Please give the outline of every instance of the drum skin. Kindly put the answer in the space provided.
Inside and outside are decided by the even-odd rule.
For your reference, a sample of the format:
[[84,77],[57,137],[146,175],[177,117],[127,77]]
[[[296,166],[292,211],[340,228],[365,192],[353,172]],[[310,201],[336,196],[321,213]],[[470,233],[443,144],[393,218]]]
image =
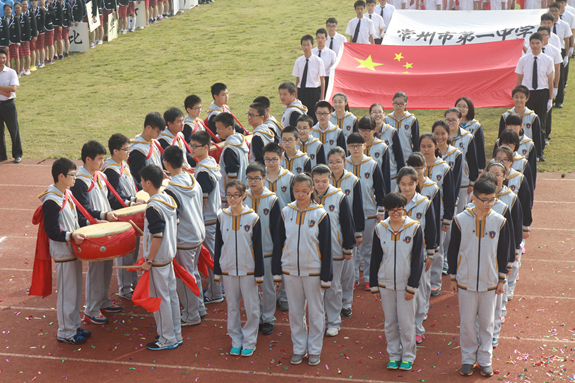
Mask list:
[[129,223],[130,219],[132,221],[143,231],[144,229],[145,211],[147,206],[145,203],[141,205],[136,205],[120,209],[113,211],[117,216],[119,222],[125,222]]
[[132,253],[136,247],[136,237],[135,230],[130,223],[122,222],[113,222],[111,223],[104,223],[87,226],[76,230],[75,233],[80,233],[86,236],[82,244],[79,245],[73,244],[73,249],[77,258],[82,261],[103,261],[122,257]]

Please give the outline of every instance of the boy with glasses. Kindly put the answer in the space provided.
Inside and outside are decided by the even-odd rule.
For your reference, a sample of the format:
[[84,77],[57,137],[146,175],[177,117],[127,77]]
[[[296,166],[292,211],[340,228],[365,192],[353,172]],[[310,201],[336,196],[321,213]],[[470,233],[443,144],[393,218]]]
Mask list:
[[191,95],[186,97],[184,104],[185,110],[188,115],[184,118],[184,125],[183,132],[184,138],[186,142],[190,143],[191,135],[196,132],[205,130],[205,127],[203,123],[199,118],[202,110],[202,102],[200,97],[196,95]]
[[326,44],[328,48],[334,51],[337,57],[341,48],[343,43],[347,42],[347,38],[343,35],[338,33],[337,32],[338,23],[336,18],[332,17],[326,20],[326,28],[328,32],[327,40]]
[[326,157],[323,148],[322,142],[318,139],[310,136],[313,124],[313,119],[307,115],[302,115],[297,119],[296,130],[298,131],[299,137],[298,148],[310,158],[310,166],[312,169],[315,165],[320,163],[325,164],[326,162]]
[[310,158],[304,153],[298,149],[299,138],[299,134],[296,128],[288,126],[281,132],[282,143],[284,151],[280,165],[295,175],[301,174],[303,172],[311,172]]
[[255,161],[263,162],[263,153],[262,151],[263,147],[269,143],[274,142],[274,135],[266,124],[264,123],[266,108],[263,104],[258,103],[254,103],[250,105],[247,115],[249,123],[253,129],[253,136],[251,144],[251,149],[249,157],[250,163]]
[[331,110],[331,105],[326,101],[319,101],[315,106],[315,113],[318,122],[313,128],[311,132],[312,137],[319,139],[323,145],[324,157],[325,158],[330,149],[336,146],[342,147],[345,151],[346,148],[345,136],[340,128],[332,123],[330,122]]

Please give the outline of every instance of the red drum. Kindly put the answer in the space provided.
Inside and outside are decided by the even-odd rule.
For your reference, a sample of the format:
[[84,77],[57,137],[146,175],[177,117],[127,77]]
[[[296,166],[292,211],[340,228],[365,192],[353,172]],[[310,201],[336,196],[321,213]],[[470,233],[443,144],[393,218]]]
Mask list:
[[83,234],[86,238],[81,245],[73,244],[73,250],[79,260],[86,261],[102,261],[122,257],[131,254],[136,249],[136,237],[135,230],[130,223],[122,222],[114,222],[110,223],[104,223],[86,226],[76,230],[75,233]]
[[113,211],[116,215],[118,217],[118,221],[125,222],[133,221],[143,232],[144,228],[145,212],[147,205],[142,203],[141,205],[137,205],[131,206]]

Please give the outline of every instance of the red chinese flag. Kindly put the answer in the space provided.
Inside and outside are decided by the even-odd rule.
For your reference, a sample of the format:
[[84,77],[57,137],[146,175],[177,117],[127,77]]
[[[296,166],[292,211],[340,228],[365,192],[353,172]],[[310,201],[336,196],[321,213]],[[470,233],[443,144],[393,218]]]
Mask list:
[[328,97],[338,92],[346,93],[351,108],[369,108],[371,104],[378,102],[383,104],[385,108],[391,108],[392,97],[396,92],[403,91],[409,96],[408,109],[445,109],[453,106],[459,97],[468,96],[474,103],[475,107],[503,107],[512,106],[511,90],[515,87],[517,76],[514,71],[521,56],[524,39],[515,39],[507,41],[473,44],[441,46],[399,46],[344,43],[343,53],[335,69],[335,74],[330,81],[333,87]]

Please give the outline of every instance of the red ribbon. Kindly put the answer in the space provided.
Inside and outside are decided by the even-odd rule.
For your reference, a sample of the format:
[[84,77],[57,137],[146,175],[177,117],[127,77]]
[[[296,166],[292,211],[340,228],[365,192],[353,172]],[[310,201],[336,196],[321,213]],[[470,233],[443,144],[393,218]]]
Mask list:
[[90,215],[87,211],[76,199],[73,195],[72,193],[67,190],[66,191],[66,197],[71,198],[74,204],[80,213],[92,224],[96,224],[98,223],[96,219]]
[[[95,178],[96,178],[98,174],[99,174],[106,184],[108,188],[124,208],[127,207],[127,206],[120,196],[107,179],[107,178],[102,172],[96,171],[94,177]],[[94,178],[93,181],[94,183]]]
[[52,263],[49,251],[49,239],[44,227],[43,204],[36,209],[31,222],[35,225],[39,225],[38,229],[32,279],[31,285],[29,291],[29,295],[36,296],[40,296],[44,298],[48,296],[52,293]]
[[203,245],[202,245],[198,261],[198,270],[203,274],[206,279],[209,275],[208,270],[209,269],[213,271],[214,264],[214,260],[212,258],[208,249]]

